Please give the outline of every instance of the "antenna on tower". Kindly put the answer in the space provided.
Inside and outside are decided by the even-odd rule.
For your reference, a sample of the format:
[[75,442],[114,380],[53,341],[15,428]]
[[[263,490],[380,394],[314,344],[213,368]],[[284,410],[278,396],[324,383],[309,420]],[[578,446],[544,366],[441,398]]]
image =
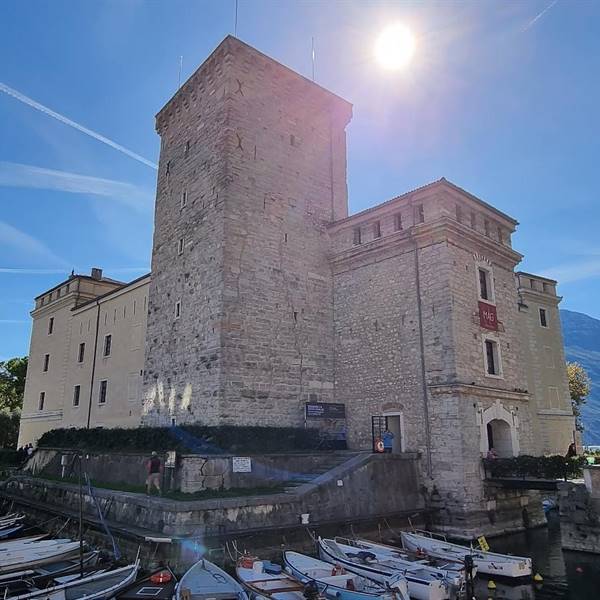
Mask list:
[[238,0],[235,0],[235,9],[234,28],[234,36],[237,37],[237,33],[238,13]]
[[312,36],[311,39],[311,51],[312,71],[312,80],[314,83],[315,79],[315,51],[314,36]]
[[181,86],[182,66],[183,64],[183,57],[184,56],[180,55],[179,67],[178,82],[178,90]]

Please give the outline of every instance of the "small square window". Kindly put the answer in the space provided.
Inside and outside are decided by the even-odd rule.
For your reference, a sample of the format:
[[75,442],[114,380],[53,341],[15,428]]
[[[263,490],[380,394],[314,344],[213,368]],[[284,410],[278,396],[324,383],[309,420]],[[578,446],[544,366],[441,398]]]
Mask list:
[[44,409],[45,399],[45,392],[43,391],[41,392],[40,392],[38,404],[38,410],[42,411]]
[[107,380],[101,380],[100,382],[99,395],[99,404],[105,404],[107,399]]
[[499,226],[498,225],[497,230],[498,241],[503,244],[504,242],[504,238],[503,231],[501,226]]
[[476,229],[476,214],[473,212],[471,212],[470,217],[471,228],[474,229]]
[[488,220],[484,220],[484,229],[485,235],[489,237],[490,235],[490,224]]
[[547,315],[547,311],[543,308],[539,308],[539,315],[540,325],[543,327],[547,328],[548,326]]
[[184,239],[183,237],[178,240],[178,255],[182,255],[184,250]]
[[361,229],[360,227],[356,227],[353,231],[353,241],[354,245],[360,245],[362,242]]
[[170,174],[170,161],[167,161],[165,170],[165,174],[168,175]]
[[461,206],[457,204],[455,208],[456,212],[456,219],[458,222],[462,222],[462,208]]
[[381,237],[381,226],[380,221],[376,221],[373,225],[373,236],[375,239]]
[[83,363],[85,354],[85,344],[86,343],[82,342],[79,344],[78,355],[78,363]]
[[111,336],[110,334],[105,336],[104,343],[103,356],[106,357],[110,356],[111,352],[112,342],[112,334]]
[[425,221],[424,209],[423,204],[419,204],[415,206],[415,217],[416,223],[424,223]]
[[81,387],[80,385],[76,385],[74,386],[73,399],[73,407],[78,407],[80,403],[80,391]]
[[186,206],[187,202],[187,190],[184,189],[182,192],[181,196],[180,207],[183,208]]
[[186,158],[189,154],[190,148],[190,140],[186,141],[184,154]]
[[50,317],[48,324],[48,335],[50,335],[53,333],[54,323],[54,317]]
[[50,356],[49,354],[45,354],[44,358],[43,367],[43,371],[46,372],[48,371],[49,367],[49,362]]
[[394,230],[397,231],[401,231],[403,228],[402,216],[401,213],[396,213],[394,216]]
[[177,301],[175,305],[175,318],[178,319],[181,315],[181,301]]
[[486,339],[484,344],[485,348],[485,355],[486,373],[489,375],[499,376],[501,374],[500,369],[500,361],[499,354],[498,343],[492,340]]

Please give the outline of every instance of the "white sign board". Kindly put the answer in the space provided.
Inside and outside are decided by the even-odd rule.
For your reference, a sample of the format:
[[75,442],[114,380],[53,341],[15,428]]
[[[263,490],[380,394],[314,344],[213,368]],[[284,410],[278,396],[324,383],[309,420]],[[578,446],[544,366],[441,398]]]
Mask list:
[[251,457],[232,457],[232,471],[235,473],[242,473],[251,472],[252,470]]

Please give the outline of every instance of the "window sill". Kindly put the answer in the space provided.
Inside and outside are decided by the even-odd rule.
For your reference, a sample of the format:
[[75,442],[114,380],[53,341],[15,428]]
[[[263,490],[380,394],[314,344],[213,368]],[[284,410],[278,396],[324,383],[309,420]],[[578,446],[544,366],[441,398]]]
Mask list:
[[493,379],[500,380],[504,379],[503,374],[492,374],[486,373],[483,375],[487,378]]

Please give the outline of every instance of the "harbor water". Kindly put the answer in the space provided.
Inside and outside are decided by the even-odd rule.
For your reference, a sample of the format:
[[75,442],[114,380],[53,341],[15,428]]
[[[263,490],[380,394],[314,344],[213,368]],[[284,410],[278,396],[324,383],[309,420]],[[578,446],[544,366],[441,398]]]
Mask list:
[[477,600],[486,600],[490,598],[498,600],[600,600],[600,555],[561,550],[560,530],[557,515],[550,513],[548,527],[535,529],[520,533],[493,539],[489,542],[493,551],[533,557],[534,572],[540,573],[544,579],[541,584],[511,586],[497,581],[495,590],[487,589],[488,579],[477,578],[476,596]]

